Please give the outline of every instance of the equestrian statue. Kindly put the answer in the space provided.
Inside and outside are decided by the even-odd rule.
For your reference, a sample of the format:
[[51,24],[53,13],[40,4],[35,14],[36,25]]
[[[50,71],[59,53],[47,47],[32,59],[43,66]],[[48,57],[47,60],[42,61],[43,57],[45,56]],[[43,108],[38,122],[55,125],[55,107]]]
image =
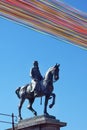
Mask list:
[[49,115],[47,111],[47,107],[49,99],[53,98],[52,99],[52,103],[49,106],[49,108],[52,108],[55,103],[55,93],[53,93],[53,89],[54,89],[53,83],[57,81],[59,78],[59,68],[60,64],[57,64],[52,67],[49,68],[44,77],[41,75],[38,64],[38,61],[34,61],[33,65],[34,65],[30,71],[30,75],[32,79],[32,81],[28,84],[24,86],[20,87],[17,88],[15,92],[20,100],[19,107],[18,105],[19,120],[22,120],[21,111],[22,106],[26,98],[27,100],[28,98],[29,104],[27,107],[28,109],[32,111],[35,116],[37,116],[37,112],[34,110],[32,106],[34,102],[35,98],[41,97],[42,99],[42,96],[45,96],[44,111],[44,115]]

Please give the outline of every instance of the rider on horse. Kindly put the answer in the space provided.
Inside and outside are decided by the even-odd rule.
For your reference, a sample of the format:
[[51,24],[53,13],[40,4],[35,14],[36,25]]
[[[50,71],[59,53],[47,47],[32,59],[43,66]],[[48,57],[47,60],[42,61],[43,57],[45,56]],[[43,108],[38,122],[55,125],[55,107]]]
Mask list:
[[[38,64],[38,61],[34,61],[32,69],[30,71],[30,76],[32,79],[30,86],[31,84],[34,89],[34,96],[36,96],[41,92],[41,88],[40,81],[44,79],[43,78],[40,72]],[[19,92],[21,88],[21,87],[18,87],[15,92],[16,92],[17,95],[20,99],[20,95]],[[23,87],[22,86],[22,90],[23,88],[25,92],[26,93],[27,86],[30,84],[27,84]]]
[[40,81],[44,79],[43,78],[40,72],[38,64],[38,61],[34,61],[32,69],[30,71],[30,77],[32,78],[32,82],[31,82],[33,86],[34,84],[34,89],[35,87],[34,91],[34,95],[37,95],[41,90]]
[[49,99],[53,98],[52,99],[52,101],[50,105],[49,104],[49,108],[52,108],[55,103],[55,96],[56,96],[54,92],[53,94],[53,90],[54,88],[53,83],[59,79],[59,68],[60,64],[56,64],[56,65],[48,69],[48,70],[45,75],[44,80],[39,70],[38,63],[37,61],[34,61],[33,65],[35,66],[33,67],[32,68],[30,72],[30,75],[32,79],[32,82],[29,84],[25,86],[20,87],[15,91],[17,95],[20,99],[20,102],[18,107],[19,117],[20,121],[22,118],[21,113],[21,109],[23,104],[26,98],[27,99],[28,99],[29,102],[28,109],[32,111],[35,116],[37,115],[37,113],[33,108],[32,106],[34,101],[36,97],[40,97],[45,96],[44,109],[44,114],[49,115],[47,111],[47,107]]

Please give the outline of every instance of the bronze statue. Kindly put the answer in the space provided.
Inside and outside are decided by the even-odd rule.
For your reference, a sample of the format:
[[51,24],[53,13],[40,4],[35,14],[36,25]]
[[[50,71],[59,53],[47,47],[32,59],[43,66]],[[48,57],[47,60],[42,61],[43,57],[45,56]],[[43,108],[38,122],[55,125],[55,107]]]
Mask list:
[[[39,85],[39,87],[37,87],[38,86],[38,82],[35,86],[35,83],[36,82],[38,81],[35,81],[34,80],[36,80],[38,76],[35,77],[35,74],[38,75],[36,74],[38,73],[34,73],[34,77],[31,78],[33,78],[34,83],[32,82],[31,83],[26,85],[22,87],[20,87],[15,91],[18,97],[19,99],[20,97],[20,103],[18,108],[19,116],[19,120],[23,119],[22,118],[21,113],[21,109],[23,104],[26,98],[27,99],[29,100],[29,104],[27,108],[32,111],[35,116],[37,115],[37,112],[33,109],[32,105],[36,97],[40,97],[45,96],[44,112],[45,115],[50,115],[47,112],[47,107],[49,99],[53,97],[52,103],[49,106],[49,108],[52,108],[55,103],[55,94],[53,92],[53,82],[56,82],[59,78],[59,68],[60,64],[56,64],[56,65],[48,69],[44,78],[41,75],[40,73]],[[35,67],[34,65],[35,68],[36,65],[35,64],[37,64],[39,63],[36,61],[34,62]],[[37,91],[36,93],[36,88],[38,88],[41,87],[40,88],[40,91],[37,89],[38,93]],[[32,71],[31,74],[32,76]],[[35,63],[36,62],[37,62],[37,63]]]

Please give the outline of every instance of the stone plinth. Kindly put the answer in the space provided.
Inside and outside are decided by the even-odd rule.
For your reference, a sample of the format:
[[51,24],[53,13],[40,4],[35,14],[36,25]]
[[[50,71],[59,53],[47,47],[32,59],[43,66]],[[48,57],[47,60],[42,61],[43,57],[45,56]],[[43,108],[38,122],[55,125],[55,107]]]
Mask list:
[[[43,115],[42,116],[38,116],[31,118],[23,120],[19,122],[18,123],[18,124],[15,129],[18,130],[60,130],[60,128],[66,126],[66,123],[64,122],[62,122],[58,120],[51,116],[47,116]],[[12,130],[10,129],[9,129],[7,130]]]

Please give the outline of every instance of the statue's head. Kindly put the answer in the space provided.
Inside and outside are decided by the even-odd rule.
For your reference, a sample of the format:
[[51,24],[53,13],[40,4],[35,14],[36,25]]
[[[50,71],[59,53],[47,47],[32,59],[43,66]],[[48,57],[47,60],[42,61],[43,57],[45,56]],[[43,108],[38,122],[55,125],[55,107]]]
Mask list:
[[34,61],[33,65],[36,66],[38,66],[38,61]]

